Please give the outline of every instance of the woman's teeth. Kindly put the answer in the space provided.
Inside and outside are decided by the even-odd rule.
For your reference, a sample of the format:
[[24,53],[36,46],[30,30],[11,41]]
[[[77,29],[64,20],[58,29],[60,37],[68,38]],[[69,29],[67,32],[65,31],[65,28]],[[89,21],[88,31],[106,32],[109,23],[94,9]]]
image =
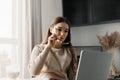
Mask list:
[[58,43],[62,43],[62,41],[58,39],[57,40]]

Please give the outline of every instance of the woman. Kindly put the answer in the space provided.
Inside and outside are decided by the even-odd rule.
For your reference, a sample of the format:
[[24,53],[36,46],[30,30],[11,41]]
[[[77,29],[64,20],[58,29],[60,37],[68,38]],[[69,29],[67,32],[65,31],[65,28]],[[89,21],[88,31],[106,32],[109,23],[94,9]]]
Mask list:
[[69,21],[66,18],[62,17],[56,17],[54,21],[52,23],[49,28],[46,36],[42,43],[40,44],[35,45],[35,47],[33,49],[31,56],[31,60],[29,66],[29,70],[32,76],[34,76],[45,79],[52,80],[75,80],[75,76],[77,68],[77,56],[73,47],[72,46],[71,42],[70,27]]

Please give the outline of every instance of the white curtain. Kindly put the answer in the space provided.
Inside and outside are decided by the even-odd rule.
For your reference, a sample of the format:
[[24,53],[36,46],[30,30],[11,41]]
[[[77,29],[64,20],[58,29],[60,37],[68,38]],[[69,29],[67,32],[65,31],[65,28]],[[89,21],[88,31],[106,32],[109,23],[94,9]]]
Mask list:
[[21,75],[20,75],[22,79],[26,79],[27,77],[27,79],[31,77],[30,76],[27,68],[29,61],[30,55],[32,48],[32,33],[31,26],[32,28],[31,23],[31,14],[30,5],[30,1],[28,0],[19,0],[18,2],[19,6],[17,7],[21,7],[18,9],[21,9],[19,16],[22,18],[19,18],[20,22],[19,20],[19,24],[22,24],[18,26],[21,27],[22,27],[21,30],[20,35],[21,33],[21,39],[20,43],[21,41],[20,45],[21,51],[22,54],[19,54],[21,58],[20,65],[21,63],[21,69],[20,67],[21,73]]
[[32,46],[34,46],[36,44],[41,43],[42,39],[42,28],[41,24],[42,26],[41,15],[41,0],[31,0],[31,21],[32,25],[31,23],[32,29]]
[[22,3],[23,11],[23,15],[26,15],[26,17],[24,17],[22,23],[23,21],[23,27],[25,27],[24,34],[26,34],[22,36],[24,37],[23,43],[25,43],[22,48],[23,48],[23,52],[24,50],[22,57],[23,57],[23,61],[22,62],[23,66],[21,67],[23,71],[22,77],[23,75],[24,79],[29,78],[30,78],[29,71],[28,73],[27,67],[28,63],[29,63],[31,51],[34,45],[40,43],[41,43],[42,37],[42,33],[41,18],[41,0],[27,0],[25,1],[23,0],[23,5]]

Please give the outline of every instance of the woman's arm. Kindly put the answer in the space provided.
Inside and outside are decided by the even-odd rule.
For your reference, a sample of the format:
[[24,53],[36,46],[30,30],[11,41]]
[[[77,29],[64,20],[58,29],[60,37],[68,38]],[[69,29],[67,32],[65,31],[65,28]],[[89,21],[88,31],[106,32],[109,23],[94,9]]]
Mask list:
[[47,56],[50,49],[50,47],[46,46],[44,48],[40,46],[35,46],[32,51],[30,64],[29,65],[29,70],[32,76],[33,75],[38,75],[40,72],[45,62]]
[[53,34],[48,38],[48,41],[45,47],[44,48],[42,47],[43,45],[42,43],[40,47],[40,45],[35,46],[32,52],[31,57],[31,62],[29,66],[29,70],[32,75],[38,75],[40,72],[45,62],[47,56],[49,52],[50,48],[54,46],[56,40],[56,36],[57,35]]

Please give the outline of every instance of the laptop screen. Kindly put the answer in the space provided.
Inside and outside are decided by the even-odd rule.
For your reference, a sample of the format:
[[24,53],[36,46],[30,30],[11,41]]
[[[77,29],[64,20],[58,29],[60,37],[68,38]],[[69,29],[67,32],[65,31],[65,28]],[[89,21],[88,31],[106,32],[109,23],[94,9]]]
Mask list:
[[110,53],[105,52],[93,51],[82,50],[80,53],[79,64],[78,63],[78,68],[76,76],[76,79],[74,80],[107,80],[110,68],[110,66],[112,62],[112,54]]

